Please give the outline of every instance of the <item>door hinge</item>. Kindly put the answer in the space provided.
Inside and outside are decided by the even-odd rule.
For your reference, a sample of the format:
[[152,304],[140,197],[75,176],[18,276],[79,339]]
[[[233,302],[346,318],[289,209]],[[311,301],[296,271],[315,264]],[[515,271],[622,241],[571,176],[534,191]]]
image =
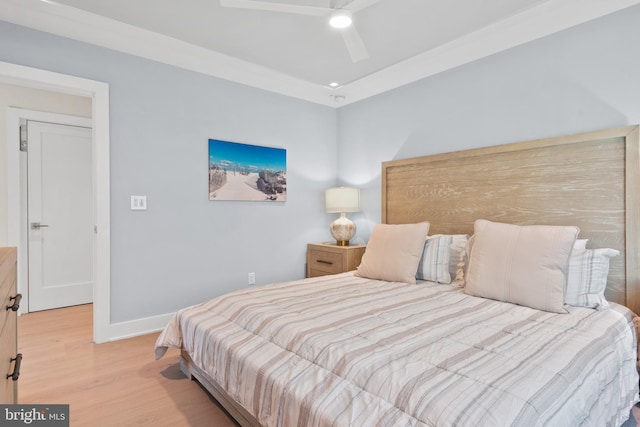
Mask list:
[[19,140],[20,146],[20,151],[25,152],[27,151],[27,146],[28,148],[27,141],[27,126],[25,125],[20,125],[20,142]]

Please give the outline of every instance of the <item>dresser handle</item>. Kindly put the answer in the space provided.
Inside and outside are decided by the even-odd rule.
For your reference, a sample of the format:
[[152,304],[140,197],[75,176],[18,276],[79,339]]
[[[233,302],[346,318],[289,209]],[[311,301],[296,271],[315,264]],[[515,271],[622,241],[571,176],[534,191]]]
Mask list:
[[6,379],[12,378],[13,381],[17,381],[19,377],[20,373],[20,369],[22,360],[22,354],[18,353],[15,358],[11,358],[11,362],[15,362],[13,374],[8,374],[6,375]]
[[327,265],[331,265],[334,263],[330,261],[321,260],[317,260],[318,263],[327,264]]
[[22,294],[18,293],[16,296],[12,297],[10,297],[10,301],[14,301],[12,305],[8,306],[6,306],[6,310],[10,310],[10,309],[15,312],[16,311],[20,308],[19,307],[22,297]]

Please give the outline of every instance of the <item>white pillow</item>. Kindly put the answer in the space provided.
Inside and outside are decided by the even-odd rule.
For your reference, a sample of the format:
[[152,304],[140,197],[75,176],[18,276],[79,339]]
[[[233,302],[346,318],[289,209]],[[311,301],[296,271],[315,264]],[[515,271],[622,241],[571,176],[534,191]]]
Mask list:
[[579,229],[572,226],[547,226],[539,225],[523,226],[491,222],[486,220],[477,220],[475,224],[473,245],[471,249],[465,291],[468,294],[522,305],[541,310],[559,313],[566,313],[564,306],[564,294],[567,281],[566,273],[570,257]]
[[380,280],[402,282],[416,284],[416,273],[429,227],[429,222],[415,224],[379,224],[374,227],[360,264],[356,271],[357,276]]
[[574,249],[570,258],[568,272],[568,278],[565,299],[565,303],[573,306],[593,308],[600,310],[607,308],[609,305],[604,295],[609,270],[610,258],[619,255],[619,251],[608,248],[600,249]]
[[468,235],[464,234],[465,235],[452,235],[452,242],[450,246],[450,253],[449,270],[453,283],[459,286],[464,286],[464,274],[468,261],[469,239],[470,239]]
[[574,245],[574,249],[586,249],[586,245],[588,241],[588,239],[576,239],[576,241]]

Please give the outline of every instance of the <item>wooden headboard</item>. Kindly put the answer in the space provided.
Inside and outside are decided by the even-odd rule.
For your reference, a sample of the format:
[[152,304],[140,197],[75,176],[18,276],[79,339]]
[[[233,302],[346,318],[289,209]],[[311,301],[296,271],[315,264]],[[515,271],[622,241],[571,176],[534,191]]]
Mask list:
[[612,259],[606,298],[626,306],[640,314],[640,166],[639,125],[568,136],[530,141],[386,162],[382,163],[382,222],[392,224],[431,222],[430,234],[473,233],[473,222],[480,218],[515,224],[575,225],[581,228],[579,238],[589,238],[587,248],[611,247],[620,251],[621,255]]

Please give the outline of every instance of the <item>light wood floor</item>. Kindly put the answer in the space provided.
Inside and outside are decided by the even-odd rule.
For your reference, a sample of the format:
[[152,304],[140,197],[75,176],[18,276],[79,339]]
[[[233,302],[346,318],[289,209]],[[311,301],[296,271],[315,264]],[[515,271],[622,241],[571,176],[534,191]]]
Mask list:
[[171,348],[160,361],[154,360],[154,343],[159,333],[97,345],[92,342],[92,304],[26,314],[19,317],[18,324],[19,350],[24,355],[18,386],[18,401],[24,404],[70,404],[70,426],[202,426],[229,427],[237,425],[217,405],[197,382],[188,379],[179,371],[179,351]]

